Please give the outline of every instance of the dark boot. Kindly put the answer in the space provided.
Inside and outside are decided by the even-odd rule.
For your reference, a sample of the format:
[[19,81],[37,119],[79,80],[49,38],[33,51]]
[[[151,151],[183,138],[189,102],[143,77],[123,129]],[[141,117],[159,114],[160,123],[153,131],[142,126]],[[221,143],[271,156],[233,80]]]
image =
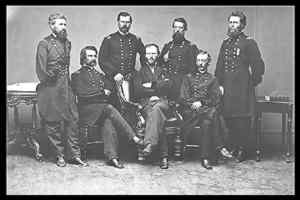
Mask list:
[[124,168],[124,166],[118,159],[114,158],[112,159],[107,163],[110,165],[120,169]]
[[66,163],[63,157],[59,156],[60,157],[57,157],[56,165],[59,167],[65,167],[66,165]]
[[160,164],[160,168],[163,169],[168,169],[168,159],[169,158],[165,157],[161,159]]
[[209,160],[207,159],[202,159],[201,161],[201,165],[206,169],[210,170],[214,168],[212,167]]

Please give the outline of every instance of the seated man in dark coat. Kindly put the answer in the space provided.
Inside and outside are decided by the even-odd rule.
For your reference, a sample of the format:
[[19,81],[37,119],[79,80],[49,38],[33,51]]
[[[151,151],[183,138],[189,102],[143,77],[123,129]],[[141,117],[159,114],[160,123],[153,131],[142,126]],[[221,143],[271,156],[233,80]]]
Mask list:
[[219,130],[219,118],[218,114],[221,92],[217,79],[207,71],[207,68],[211,59],[209,54],[204,51],[200,51],[196,58],[196,64],[197,68],[192,74],[188,74],[184,77],[181,89],[180,100],[183,106],[184,110],[183,114],[184,118],[184,122],[182,128],[185,142],[191,131],[196,125],[200,125],[202,132],[202,136],[197,138],[201,149],[201,163],[204,168],[209,169],[213,169],[210,163],[211,153],[211,145],[217,148],[221,155],[226,157],[231,158],[232,156],[223,144]]
[[168,169],[168,150],[167,137],[163,131],[164,124],[168,114],[169,108],[168,101],[166,95],[168,90],[170,90],[172,84],[170,80],[165,78],[162,69],[158,65],[157,58],[159,54],[159,47],[155,44],[149,44],[145,46],[146,50],[146,58],[147,62],[140,70],[134,79],[134,85],[135,97],[144,108],[143,111],[145,114],[146,119],[145,136],[144,140],[145,148],[142,153],[146,156],[152,152],[153,148],[159,145],[161,161],[160,168],[164,169]]
[[81,50],[80,57],[80,64],[82,65],[80,69],[72,74],[72,87],[78,98],[78,106],[80,122],[81,123],[89,125],[93,125],[96,123],[104,126],[102,130],[104,145],[104,153],[109,161],[108,163],[118,168],[124,168],[123,164],[119,160],[117,149],[118,145],[118,140],[117,133],[127,134],[128,138],[138,144],[142,142],[136,135],[134,131],[117,110],[113,106],[109,104],[108,100],[113,88],[111,83],[106,79],[104,75],[99,72],[94,68],[97,63],[97,49],[93,46],[87,46]]

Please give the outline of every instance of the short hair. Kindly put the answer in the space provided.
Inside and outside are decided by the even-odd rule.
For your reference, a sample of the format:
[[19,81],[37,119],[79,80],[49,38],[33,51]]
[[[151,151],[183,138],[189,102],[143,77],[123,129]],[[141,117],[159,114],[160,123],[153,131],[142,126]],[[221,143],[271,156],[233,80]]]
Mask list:
[[50,14],[48,18],[48,24],[50,25],[54,24],[55,19],[63,19],[67,20],[66,16],[61,13],[53,13],[55,14]]
[[199,51],[196,56],[196,60],[197,58],[197,56],[201,54],[204,55],[206,54],[208,57],[207,65],[209,66],[211,62],[212,59],[210,54],[206,51],[202,50],[199,50]]
[[117,17],[117,21],[119,21],[121,16],[125,16],[123,17],[129,16],[130,17],[130,21],[132,24],[132,16],[127,12],[120,12]]
[[229,16],[227,20],[229,21],[231,16],[236,16],[240,18],[241,25],[241,29],[244,29],[246,25],[246,17],[242,11],[234,11],[236,12],[232,12]]
[[174,27],[174,23],[177,21],[178,22],[180,22],[184,24],[184,29],[186,32],[187,28],[187,24],[186,20],[182,17],[178,18],[176,18],[173,20],[172,27]]
[[152,46],[156,47],[158,55],[159,54],[160,54],[159,46],[157,44],[153,43],[150,43],[145,45],[145,51],[146,49],[147,48]]
[[82,49],[81,48],[80,55],[80,65],[83,65],[86,58],[86,50],[92,50],[96,52],[96,56],[98,52],[97,53],[97,48],[94,46],[87,46],[85,47]]

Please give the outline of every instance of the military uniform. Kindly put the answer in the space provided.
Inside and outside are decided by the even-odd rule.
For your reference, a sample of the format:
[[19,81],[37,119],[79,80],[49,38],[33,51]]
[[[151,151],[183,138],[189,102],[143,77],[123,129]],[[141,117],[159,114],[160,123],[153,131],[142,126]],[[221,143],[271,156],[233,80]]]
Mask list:
[[[254,116],[255,96],[255,88],[261,81],[265,70],[265,66],[256,42],[255,40],[247,36],[243,33],[241,33],[236,37],[230,37],[224,40],[220,50],[216,67],[215,74],[220,84],[224,87],[223,106],[223,114],[227,122],[229,129],[233,130],[237,135],[231,139],[236,140],[234,143],[244,147],[244,137],[246,133],[250,128],[250,117]],[[237,121],[231,121],[233,120],[239,120]]]
[[136,56],[138,52],[140,55],[140,61],[142,65],[145,61],[145,50],[144,45],[139,37],[135,36],[134,34],[130,33],[123,35],[118,31],[105,37],[100,47],[98,61],[100,67],[105,73],[108,77],[112,79],[117,73],[121,73],[125,78],[126,80],[130,80],[135,71]]
[[45,122],[45,127],[49,140],[54,148],[57,156],[63,157],[64,153],[63,137],[60,131],[60,122],[64,121],[66,130],[67,140],[67,146],[71,153],[70,158],[80,157],[80,152],[78,144],[78,129],[77,125],[78,117],[78,113],[73,93],[69,84],[70,80],[69,75],[69,69],[70,57],[71,43],[68,39],[64,43],[57,39],[55,35],[51,34],[39,42],[36,55],[36,72],[40,82],[37,87],[38,104],[39,112],[43,121]]
[[[164,80],[164,75],[161,67],[157,66],[154,67],[154,74],[150,69],[149,65],[145,64],[137,74],[134,79],[134,85],[135,95],[134,93],[136,99],[144,108],[142,112],[145,113],[146,121],[144,144],[151,144],[151,146],[155,146],[159,143],[160,153],[160,157],[168,157],[168,150],[167,137],[164,133],[163,129],[165,121],[170,114],[169,111],[169,107],[167,98],[165,95],[170,88],[172,84],[171,80]],[[143,86],[143,83],[148,83],[146,82],[151,82],[152,84],[151,88],[147,88]],[[160,98],[154,102],[150,101],[150,96],[156,96]]]
[[[183,114],[184,122],[182,126],[183,134],[186,142],[192,130],[196,125],[200,125],[202,132],[201,137],[197,134],[197,142],[201,148],[201,158],[207,158],[211,156],[211,154],[212,146],[217,148],[224,146],[224,139],[219,132],[219,121],[218,112],[220,101],[220,96],[221,96],[217,79],[211,74],[207,72],[203,74],[197,72],[193,72],[193,73],[186,75],[183,80],[181,90],[180,97],[180,101],[183,106]],[[202,105],[200,109],[197,111],[191,109],[191,105],[196,101],[200,101]]]
[[113,85],[111,81],[105,78],[105,76],[92,67],[88,67],[84,66],[72,74],[71,78],[73,91],[77,95],[78,101],[78,105],[80,121],[81,124],[92,125],[99,124],[97,125],[103,126],[102,133],[104,144],[104,153],[109,160],[114,158],[118,158],[118,137],[117,133],[126,134],[130,141],[135,135],[133,130],[120,114],[113,106],[109,104],[110,100],[108,96],[105,96],[104,89],[109,89],[107,90],[113,91]]
[[[174,41],[170,41],[169,43],[165,44],[160,55],[158,59],[160,64],[167,75],[167,76],[171,78],[174,82],[173,86],[171,90],[172,91],[171,96],[172,99],[175,100],[179,97],[182,80],[183,76],[193,71],[195,67],[195,58],[198,51],[196,45],[185,39],[183,41],[179,43],[175,43]],[[168,61],[165,61],[163,57],[164,57],[167,53],[168,55]]]

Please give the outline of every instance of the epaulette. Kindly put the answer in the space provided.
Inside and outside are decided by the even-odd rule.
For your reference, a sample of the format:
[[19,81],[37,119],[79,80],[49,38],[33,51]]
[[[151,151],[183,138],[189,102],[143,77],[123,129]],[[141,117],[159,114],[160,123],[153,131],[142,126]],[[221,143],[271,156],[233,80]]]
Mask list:
[[246,39],[254,39],[252,37],[248,36],[246,36]]
[[113,34],[111,34],[107,36],[106,39],[111,39],[112,35]]
[[223,39],[225,41],[231,38],[229,37],[227,37]]

